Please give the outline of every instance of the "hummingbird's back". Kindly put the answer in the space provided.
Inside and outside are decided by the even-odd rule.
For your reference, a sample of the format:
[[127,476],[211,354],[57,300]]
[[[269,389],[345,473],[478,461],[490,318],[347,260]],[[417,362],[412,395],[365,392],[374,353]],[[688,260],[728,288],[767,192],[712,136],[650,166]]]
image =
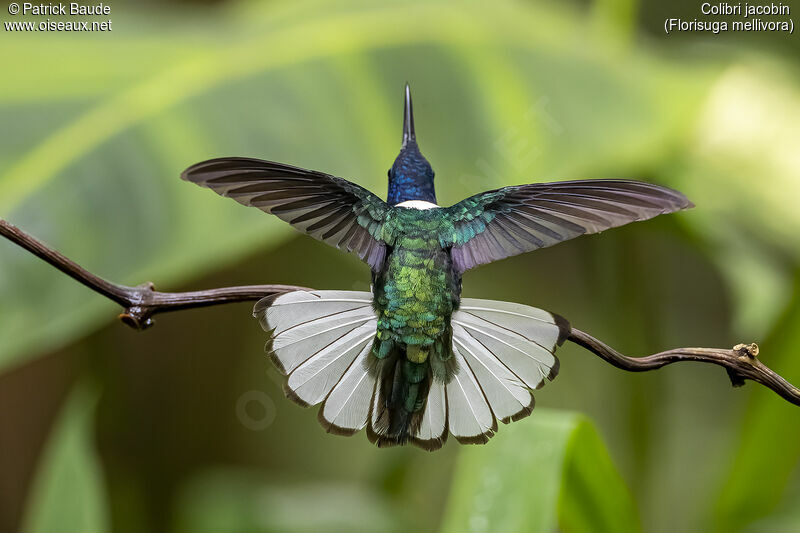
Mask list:
[[[390,221],[394,240],[386,259],[384,268],[373,275],[373,290],[375,298],[375,309],[378,314],[378,339],[402,346],[414,346],[424,353],[444,334],[448,333],[451,314],[457,308],[460,295],[460,278],[453,270],[449,252],[442,248],[439,237],[442,223],[438,208],[425,210],[400,207],[395,209]],[[376,352],[381,355],[387,349],[381,349]]]
[[444,222],[440,209],[432,207],[427,209],[395,207],[390,220],[393,243],[387,256],[384,268],[373,276],[374,308],[378,318],[376,337],[372,350],[375,360],[372,371],[376,373],[382,386],[381,399],[385,406],[379,418],[385,430],[387,443],[403,443],[416,432],[432,381],[448,382],[453,372],[451,316],[460,302],[460,277],[453,270],[449,251],[442,247],[440,236]]

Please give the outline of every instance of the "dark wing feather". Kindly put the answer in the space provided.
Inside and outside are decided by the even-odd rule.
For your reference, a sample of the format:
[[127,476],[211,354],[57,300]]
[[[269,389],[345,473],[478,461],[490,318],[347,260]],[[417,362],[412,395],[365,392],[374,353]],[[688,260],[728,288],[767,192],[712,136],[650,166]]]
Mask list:
[[378,197],[365,189],[346,180],[322,173],[273,162],[247,158],[218,158],[195,164],[181,174],[182,179],[211,189],[223,196],[229,197],[246,206],[253,206],[272,214],[324,242],[356,254],[374,269],[381,267],[385,257],[385,244],[380,238],[380,230],[390,207]]
[[461,273],[476,266],[561,242],[583,234],[595,233],[614,227],[691,207],[692,203],[681,193],[671,189],[633,180],[580,180],[507,187],[482,193],[466,199],[446,209],[446,215],[454,227],[451,252],[455,269]]

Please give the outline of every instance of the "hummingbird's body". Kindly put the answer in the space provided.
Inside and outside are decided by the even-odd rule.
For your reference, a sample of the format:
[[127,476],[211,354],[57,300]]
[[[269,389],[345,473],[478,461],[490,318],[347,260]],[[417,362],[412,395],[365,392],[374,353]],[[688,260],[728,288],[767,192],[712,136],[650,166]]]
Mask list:
[[435,375],[442,380],[446,380],[447,366],[452,359],[452,334],[450,324],[451,316],[458,306],[461,292],[460,276],[454,272],[448,251],[441,246],[444,223],[439,208],[396,207],[389,216],[384,230],[392,244],[391,251],[387,256],[384,269],[373,276],[373,304],[378,318],[376,339],[373,353],[379,361],[388,360],[386,364],[395,366],[393,379],[402,383],[402,387],[396,387],[390,400],[394,424],[388,433],[400,436],[405,433],[413,415],[421,410],[429,385],[428,381]]
[[[434,209],[424,211],[412,208],[397,208],[390,219],[392,250],[387,256],[384,269],[375,273],[373,281],[374,305],[379,318],[377,338],[381,346],[393,343],[418,347],[419,355],[413,356],[421,362],[425,360],[424,354],[439,339],[449,331],[449,319],[458,304],[460,293],[460,277],[452,270],[452,262],[447,251],[440,246],[441,218]],[[387,347],[378,351],[384,353],[391,348]]]
[[411,442],[429,450],[440,448],[449,432],[462,442],[485,443],[497,429],[496,419],[509,423],[531,413],[534,403],[532,391],[555,377],[559,367],[554,352],[570,331],[568,323],[556,315],[521,304],[461,298],[461,276],[467,269],[573,238],[692,206],[678,191],[630,180],[583,180],[515,186],[480,193],[446,208],[436,205],[433,170],[417,146],[409,89],[407,85],[402,149],[390,170],[387,201],[344,179],[283,164],[247,158],[219,158],[194,165],[183,173],[183,178],[277,216],[318,239],[358,255],[372,270],[372,294],[354,291],[296,291],[265,298],[255,305],[254,314],[272,337],[266,349],[277,366],[287,377],[286,394],[302,405],[322,404],[318,419],[328,431],[350,435],[366,426],[369,438],[380,446]]

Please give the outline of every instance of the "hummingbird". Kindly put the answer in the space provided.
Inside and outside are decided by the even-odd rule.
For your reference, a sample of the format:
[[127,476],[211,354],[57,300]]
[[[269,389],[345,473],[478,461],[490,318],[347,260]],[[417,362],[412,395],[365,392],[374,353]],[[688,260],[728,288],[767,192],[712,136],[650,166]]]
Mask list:
[[679,191],[639,181],[619,179],[576,180],[503,187],[477,194],[445,208],[437,204],[433,170],[417,144],[410,87],[405,85],[402,148],[388,172],[388,192],[386,201],[353,182],[321,172],[254,158],[230,157],[212,159],[191,166],[182,173],[183,179],[274,215],[316,239],[359,256],[371,268],[371,291],[314,290],[286,292],[257,301],[253,313],[269,336],[266,352],[286,379],[284,390],[288,397],[304,407],[321,404],[317,419],[330,434],[352,435],[365,428],[370,441],[379,446],[413,444],[430,451],[441,448],[450,433],[461,443],[486,443],[498,429],[497,420],[507,423],[526,417],[534,410],[534,391],[555,378],[560,364],[554,353],[571,331],[568,321],[558,315],[520,303],[461,297],[463,273],[477,266],[563,242],[571,238],[693,207],[692,203]]

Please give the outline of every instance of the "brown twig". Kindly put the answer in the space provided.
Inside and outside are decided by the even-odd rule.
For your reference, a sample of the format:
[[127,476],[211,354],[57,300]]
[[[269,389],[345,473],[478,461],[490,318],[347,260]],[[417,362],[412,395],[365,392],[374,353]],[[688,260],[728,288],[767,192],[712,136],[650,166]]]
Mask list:
[[713,364],[725,368],[734,387],[742,386],[747,379],[760,383],[795,405],[800,405],[800,390],[761,362],[758,358],[759,349],[756,344],[738,344],[731,349],[701,348],[679,348],[641,357],[627,357],[590,335],[573,327],[567,339],[592,352],[617,368],[633,372],[641,372],[655,370],[670,364],[683,361],[693,361]]
[[49,247],[5,220],[0,219],[0,234],[94,291],[121,305],[125,310],[118,316],[122,322],[135,329],[142,330],[153,325],[153,314],[234,302],[253,301],[269,295],[306,288],[292,285],[260,285],[229,287],[198,291],[171,293],[156,291],[153,284],[148,282],[135,286],[129,286],[112,283],[93,274],[63,255]]
[[[153,324],[152,316],[158,313],[236,302],[253,301],[269,295],[295,290],[311,290],[304,287],[285,285],[260,285],[231,287],[189,292],[169,293],[156,291],[152,283],[148,282],[134,287],[116,284],[100,278],[16,227],[0,219],[0,234],[91,289],[121,305],[125,310],[118,316],[126,325],[139,330],[145,329]],[[800,390],[758,360],[758,346],[754,344],[739,344],[730,349],[698,348],[679,348],[639,358],[625,356],[581,330],[572,327],[568,339],[595,354],[614,366],[626,371],[637,372],[654,370],[673,363],[684,361],[695,361],[714,364],[725,368],[734,386],[742,386],[747,379],[760,383],[795,405],[800,405]]]

